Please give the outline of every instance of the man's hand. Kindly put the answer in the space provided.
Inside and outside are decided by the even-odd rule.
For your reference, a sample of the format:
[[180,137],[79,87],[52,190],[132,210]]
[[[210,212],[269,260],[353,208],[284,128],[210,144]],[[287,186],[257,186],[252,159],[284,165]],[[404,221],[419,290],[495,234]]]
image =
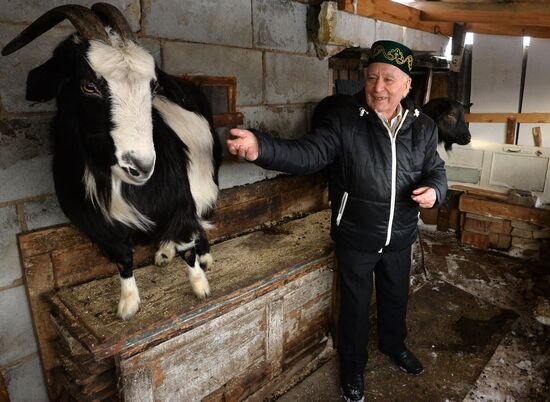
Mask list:
[[433,207],[436,201],[437,197],[435,189],[428,187],[421,187],[414,190],[413,191],[411,196],[412,200],[418,203],[420,207],[425,208],[429,208]]
[[227,141],[227,146],[230,153],[234,155],[238,155],[244,158],[249,161],[253,161],[257,159],[259,155],[259,144],[257,139],[255,135],[251,132],[247,130],[239,129],[233,129],[230,130],[231,135],[237,138],[229,139]]

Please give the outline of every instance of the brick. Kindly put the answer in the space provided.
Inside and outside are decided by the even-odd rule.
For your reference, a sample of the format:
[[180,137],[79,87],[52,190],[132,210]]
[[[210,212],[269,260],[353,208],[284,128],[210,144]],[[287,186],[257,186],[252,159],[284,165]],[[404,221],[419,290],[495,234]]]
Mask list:
[[18,287],[6,289],[0,292],[0,321],[2,324],[0,327],[0,352],[0,366],[4,366],[37,351],[37,346],[33,331],[29,309],[24,286],[18,286]]
[[22,275],[16,238],[16,233],[22,231],[14,205],[0,208],[0,281],[0,288],[12,285],[16,280],[20,279]]
[[306,53],[308,49],[307,26],[306,22],[307,14],[307,6],[302,4],[287,0],[281,0],[277,1],[269,0],[254,0],[252,11],[254,28],[254,43],[256,47],[281,50],[299,53]]
[[485,220],[476,219],[466,216],[463,229],[467,231],[478,233],[487,234],[489,233],[490,222]]
[[29,159],[46,154],[50,152],[51,143],[49,133],[49,126],[52,116],[27,116],[14,118],[4,117],[0,120],[0,169],[7,169],[18,161]]
[[40,228],[68,222],[68,218],[63,213],[59,205],[56,197],[49,197],[43,200],[25,203],[24,208],[27,225],[29,230],[32,230]]
[[257,50],[251,50],[212,45],[166,42],[163,46],[163,66],[166,72],[173,74],[202,74],[214,76],[234,76],[237,80],[237,105],[253,105],[262,103],[262,81],[263,77],[262,62],[262,52]]
[[499,221],[494,221],[490,223],[489,227],[489,231],[492,233],[506,234],[510,234],[511,230],[511,222],[507,220],[497,220]]
[[244,113],[244,126],[254,128],[280,138],[298,138],[302,137],[306,134],[307,130],[306,112],[304,106],[296,106],[292,106],[270,107],[269,106],[251,107],[244,107],[239,110]]
[[5,169],[0,170],[0,202],[11,201],[34,196],[54,193],[53,177],[51,170],[51,155],[43,155],[27,160],[22,160],[18,161],[9,167]]
[[505,250],[509,248],[511,244],[511,237],[510,235],[495,233],[489,233],[489,247],[492,248],[503,250]]
[[143,25],[143,32],[149,36],[203,43],[231,45],[252,48],[252,13],[250,0],[214,1],[192,0],[183,1],[173,0],[165,0],[163,1],[147,1],[144,6]]
[[38,355],[35,355],[28,359],[26,359],[13,366],[3,368],[2,371],[10,397],[10,400],[14,402],[19,401],[45,402],[49,401]]
[[522,238],[527,239],[533,239],[533,232],[532,230],[516,228],[513,228],[511,231],[511,235],[513,236]]
[[328,61],[321,61],[316,58],[294,55],[270,53],[266,53],[265,57],[266,73],[265,81],[266,83],[266,102],[272,104],[300,103],[316,101],[321,99],[328,95],[328,86],[321,84],[328,82]]
[[466,231],[461,231],[461,242],[481,249],[487,249],[489,246],[489,236],[486,234],[477,233]]

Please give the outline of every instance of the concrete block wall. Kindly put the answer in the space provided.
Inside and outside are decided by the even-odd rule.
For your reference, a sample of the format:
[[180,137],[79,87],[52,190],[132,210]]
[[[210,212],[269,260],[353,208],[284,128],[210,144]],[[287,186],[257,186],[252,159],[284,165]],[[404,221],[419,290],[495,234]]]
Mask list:
[[[145,47],[152,53],[160,67],[172,74],[201,74],[219,76],[235,76],[237,80],[237,109],[244,114],[244,126],[256,128],[282,138],[298,138],[306,133],[310,106],[328,94],[328,61],[318,59],[308,36],[307,19],[313,8],[319,6],[319,0],[216,0],[206,2],[202,0],[162,0],[110,0],[123,11]],[[16,243],[16,233],[66,222],[55,197],[51,169],[51,158],[48,125],[55,109],[55,102],[30,103],[25,100],[25,84],[28,71],[46,61],[57,44],[75,30],[65,21],[11,56],[0,58],[0,370],[4,378],[12,401],[47,401],[23,280]],[[96,0],[59,0],[44,2],[29,0],[0,0],[0,47],[4,45],[36,18],[54,6],[70,3],[91,6]],[[220,172],[220,187],[227,188],[277,176],[277,172],[264,171],[251,163],[224,165]],[[369,43],[388,34],[405,41],[403,29],[361,17],[341,14],[341,21],[352,20],[355,32],[362,32],[361,40]],[[415,38],[426,42],[424,33]]]

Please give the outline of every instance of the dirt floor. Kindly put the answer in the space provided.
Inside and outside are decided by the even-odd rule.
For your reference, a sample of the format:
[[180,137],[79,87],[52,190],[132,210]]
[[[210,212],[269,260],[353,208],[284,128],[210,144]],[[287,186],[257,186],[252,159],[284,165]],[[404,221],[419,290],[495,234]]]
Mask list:
[[[485,252],[458,244],[454,233],[433,232],[430,227],[422,227],[421,235],[426,273],[422,267],[421,258],[415,258],[413,278],[413,293],[410,298],[408,317],[409,334],[407,343],[423,363],[426,370],[422,376],[414,377],[402,372],[375,348],[377,343],[374,327],[369,347],[369,362],[365,373],[366,401],[466,401],[477,402],[496,401],[550,401],[550,328],[534,320],[533,309],[538,296],[550,297],[550,262],[537,264],[516,259],[494,252]],[[341,401],[338,379],[338,358],[334,357],[279,398],[278,402]]]

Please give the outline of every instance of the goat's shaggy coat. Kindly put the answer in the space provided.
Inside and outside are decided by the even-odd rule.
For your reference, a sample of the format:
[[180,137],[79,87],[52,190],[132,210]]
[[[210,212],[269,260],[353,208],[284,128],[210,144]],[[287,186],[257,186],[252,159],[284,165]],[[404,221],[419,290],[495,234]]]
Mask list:
[[[88,235],[104,255],[118,265],[121,279],[121,296],[117,314],[125,320],[133,316],[139,308],[139,294],[132,271],[133,261],[132,248],[137,242],[154,241],[160,245],[154,259],[156,264],[165,265],[178,253],[187,262],[191,286],[198,297],[205,297],[211,292],[203,269],[212,263],[205,231],[218,195],[217,177],[221,151],[220,143],[213,129],[210,109],[204,95],[192,84],[174,78],[157,69],[151,55],[134,41],[131,33],[101,23],[106,34],[95,32],[100,38],[85,38],[90,33],[72,19],[75,12],[82,13],[87,24],[96,17],[90,10],[79,6],[61,6],[48,12],[65,14],[80,30],[57,46],[52,58],[29,73],[27,85],[27,99],[36,101],[57,100],[57,111],[51,126],[53,141],[53,172],[56,191],[61,207],[72,223]],[[120,13],[112,6],[100,4],[91,8],[103,18],[102,12]],[[41,18],[48,19],[48,13]]]

